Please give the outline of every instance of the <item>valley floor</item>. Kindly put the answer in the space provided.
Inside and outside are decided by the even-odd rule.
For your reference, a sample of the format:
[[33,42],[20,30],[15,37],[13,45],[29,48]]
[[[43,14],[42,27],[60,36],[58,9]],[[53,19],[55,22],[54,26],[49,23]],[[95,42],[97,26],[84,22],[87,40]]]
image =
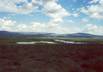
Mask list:
[[0,45],[0,72],[103,72],[103,44],[84,44],[80,45],[72,44],[56,44],[52,45],[46,44],[48,45],[44,44],[46,45]]

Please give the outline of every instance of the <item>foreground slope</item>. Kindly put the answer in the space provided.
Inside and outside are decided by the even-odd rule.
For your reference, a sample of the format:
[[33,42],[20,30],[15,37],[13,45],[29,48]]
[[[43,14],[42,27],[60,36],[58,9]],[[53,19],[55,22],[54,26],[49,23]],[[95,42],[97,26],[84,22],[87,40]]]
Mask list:
[[83,45],[62,44],[58,44],[56,45],[0,45],[0,72],[103,72],[103,45],[101,44],[87,44]]

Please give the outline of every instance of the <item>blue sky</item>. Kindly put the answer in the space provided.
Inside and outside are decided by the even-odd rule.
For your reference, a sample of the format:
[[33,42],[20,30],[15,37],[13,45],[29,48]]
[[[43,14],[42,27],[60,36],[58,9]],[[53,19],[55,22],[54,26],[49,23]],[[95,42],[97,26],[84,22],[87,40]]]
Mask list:
[[12,31],[17,32],[40,32],[57,33],[63,34],[70,33],[75,33],[79,32],[95,34],[99,35],[103,35],[103,0],[4,0],[0,0],[0,30]]

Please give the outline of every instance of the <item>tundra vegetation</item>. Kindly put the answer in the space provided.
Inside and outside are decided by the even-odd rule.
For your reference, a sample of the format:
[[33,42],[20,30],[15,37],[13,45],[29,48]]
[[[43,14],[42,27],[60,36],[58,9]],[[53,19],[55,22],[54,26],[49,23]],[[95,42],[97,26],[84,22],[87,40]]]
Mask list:
[[[42,37],[0,37],[0,72],[103,72],[103,40],[102,38],[98,39],[100,38],[60,38]],[[62,40],[67,41],[84,42],[89,42],[86,44],[76,44],[59,42]],[[16,44],[16,42],[38,42],[40,43],[30,44]],[[42,41],[55,42],[55,44],[41,43],[39,42]]]

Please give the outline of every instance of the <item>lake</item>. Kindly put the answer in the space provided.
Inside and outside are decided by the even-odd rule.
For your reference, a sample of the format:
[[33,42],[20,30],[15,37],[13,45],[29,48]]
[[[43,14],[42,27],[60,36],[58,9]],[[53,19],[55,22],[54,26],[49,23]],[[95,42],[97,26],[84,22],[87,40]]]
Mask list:
[[39,43],[46,44],[57,44],[55,42],[47,41],[35,41],[33,42],[16,42],[16,44],[35,44]]

